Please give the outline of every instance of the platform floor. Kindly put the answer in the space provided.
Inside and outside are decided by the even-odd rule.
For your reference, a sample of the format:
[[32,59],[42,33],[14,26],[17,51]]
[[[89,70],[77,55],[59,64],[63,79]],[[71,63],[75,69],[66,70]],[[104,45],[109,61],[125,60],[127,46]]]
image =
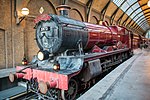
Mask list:
[[[136,54],[128,60],[123,63],[111,72],[104,78],[95,85],[79,98],[77,99],[80,100],[150,100],[150,49],[142,50],[139,49],[133,52]],[[5,98],[8,96],[9,95],[4,93],[10,93],[10,95],[14,95],[14,93],[13,91],[8,89],[9,90],[4,91],[0,91],[0,100]],[[16,87],[12,90],[16,91]],[[24,89],[23,90],[24,92]],[[7,92],[8,91],[10,92]]]
[[79,98],[77,99],[80,100],[150,100],[150,49],[143,50],[137,49],[139,50],[134,51],[135,55],[120,65],[110,73],[104,78],[95,85]]
[[5,91],[0,91],[0,100],[9,100],[10,97],[18,95],[18,94],[26,92],[26,88],[22,86],[17,86],[9,89],[3,90]]
[[8,77],[10,72],[15,73],[15,68],[9,68],[7,69],[1,69],[0,72],[0,78],[7,77]]
[[143,50],[142,53],[135,61],[132,65],[128,72],[125,75],[121,81],[117,83],[113,90],[112,94],[110,94],[110,96],[106,99],[109,100],[150,100],[150,50]]

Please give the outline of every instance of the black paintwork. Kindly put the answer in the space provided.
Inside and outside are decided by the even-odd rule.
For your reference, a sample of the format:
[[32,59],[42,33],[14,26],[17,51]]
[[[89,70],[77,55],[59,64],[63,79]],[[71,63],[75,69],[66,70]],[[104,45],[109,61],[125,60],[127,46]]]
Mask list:
[[48,15],[51,16],[51,20],[49,21],[40,21],[37,25],[36,33],[36,37],[37,43],[41,51],[42,50],[46,50],[50,52],[51,53],[58,53],[63,52],[68,49],[77,49],[78,47],[78,42],[81,41],[84,48],[88,40],[88,32],[86,28],[85,24],[79,21],[71,19],[66,17],[54,15]]

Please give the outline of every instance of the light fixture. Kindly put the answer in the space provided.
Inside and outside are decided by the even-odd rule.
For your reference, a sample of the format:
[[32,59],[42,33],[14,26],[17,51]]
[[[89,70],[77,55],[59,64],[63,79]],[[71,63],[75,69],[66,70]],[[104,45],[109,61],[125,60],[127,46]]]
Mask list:
[[42,6],[39,10],[40,14],[43,14],[44,10],[44,8]]
[[102,19],[101,21],[100,19],[99,24],[102,25],[103,23]]
[[29,13],[29,9],[27,8],[22,8],[21,13],[23,15],[19,17],[18,14],[18,12],[16,12],[16,24],[19,25],[22,21]]
[[148,0],[147,4],[148,6],[149,8],[150,6],[150,0]]
[[37,55],[37,56],[39,60],[43,60],[44,58],[44,53],[40,51],[39,51]]
[[46,51],[39,51],[37,55],[37,57],[40,61],[45,60],[47,60],[49,57],[49,52],[45,50]]
[[28,15],[29,13],[29,9],[27,8],[22,8],[21,13],[24,15]]
[[56,62],[53,67],[54,70],[56,71],[60,70],[60,64],[57,62]]
[[28,62],[25,56],[24,56],[22,61],[22,65],[27,65],[28,63]]

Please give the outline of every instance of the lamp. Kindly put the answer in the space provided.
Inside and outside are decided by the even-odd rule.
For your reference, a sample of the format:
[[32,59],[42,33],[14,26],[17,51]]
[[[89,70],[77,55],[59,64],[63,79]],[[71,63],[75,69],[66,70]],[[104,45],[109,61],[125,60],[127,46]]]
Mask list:
[[18,14],[18,12],[16,12],[16,24],[19,25],[22,21],[29,13],[29,9],[27,8],[22,8],[21,13],[23,16],[19,17]]
[[29,13],[29,9],[27,8],[22,8],[21,13],[24,15],[28,15]]
[[103,21],[101,19],[99,22],[100,25],[103,25]]
[[148,6],[149,8],[150,6],[150,0],[148,0],[147,4]]

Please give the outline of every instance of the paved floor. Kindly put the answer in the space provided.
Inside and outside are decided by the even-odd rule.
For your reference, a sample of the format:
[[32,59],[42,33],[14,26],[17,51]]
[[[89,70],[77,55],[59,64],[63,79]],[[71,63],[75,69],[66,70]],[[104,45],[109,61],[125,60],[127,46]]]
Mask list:
[[17,86],[3,91],[0,91],[0,100],[9,100],[10,97],[15,96],[18,94],[22,93],[26,91],[26,88],[21,86]]
[[12,72],[14,73],[15,72],[15,68],[9,68],[7,69],[1,69],[0,72],[0,78],[6,77],[9,76],[9,73]]
[[112,93],[107,96],[106,100],[150,100],[150,50],[143,50],[143,53],[138,57],[129,70],[122,79],[120,79],[119,83],[118,81],[114,88]]
[[105,99],[112,94],[113,90],[117,83],[121,80],[131,67],[134,62],[142,53],[140,49],[138,49],[134,51],[134,53],[135,55],[123,63],[118,66],[117,68],[112,71],[101,80],[91,88],[85,93],[80,97],[79,96],[78,100],[103,100]]
[[122,64],[114,70],[99,82],[82,96],[78,100],[117,100],[150,100],[150,50],[142,50],[142,55],[141,53],[139,54],[137,53],[141,50],[137,50],[135,53],[135,57],[134,55],[133,57]]

